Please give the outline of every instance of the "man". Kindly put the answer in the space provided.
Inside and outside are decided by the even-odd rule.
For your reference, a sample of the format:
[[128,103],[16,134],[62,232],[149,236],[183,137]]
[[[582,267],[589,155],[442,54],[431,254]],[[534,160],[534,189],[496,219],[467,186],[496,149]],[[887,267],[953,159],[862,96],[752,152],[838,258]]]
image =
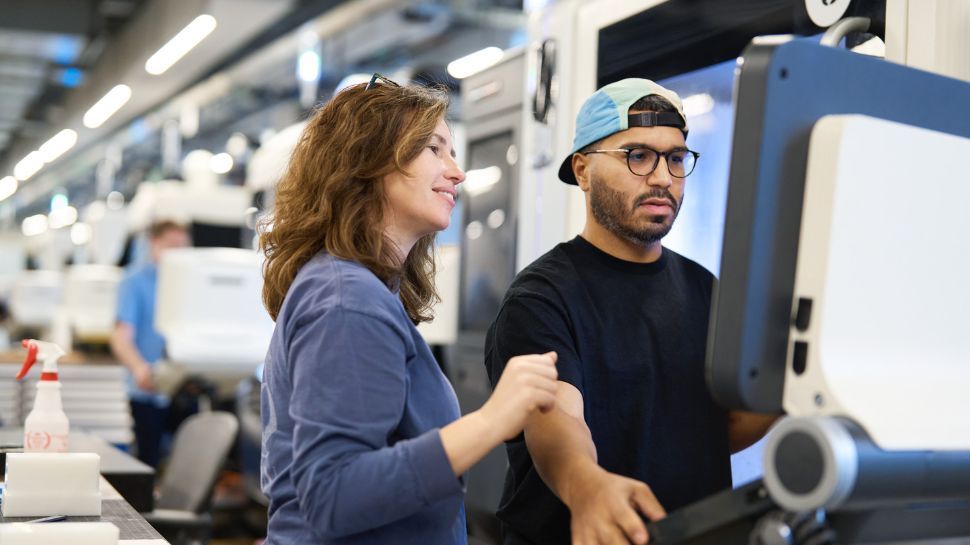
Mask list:
[[167,419],[169,399],[156,391],[152,370],[164,352],[164,340],[154,327],[154,321],[157,281],[157,265],[162,254],[169,249],[189,246],[190,242],[188,231],[180,224],[168,220],[155,223],[148,230],[150,261],[130,271],[120,285],[118,297],[117,319],[110,342],[113,355],[129,370],[128,387],[132,413],[135,423],[135,431],[138,458],[155,468],[159,460],[159,447]]
[[578,114],[573,151],[563,162],[558,175],[566,183],[577,185],[586,194],[586,223],[581,235],[551,250],[517,275],[486,338],[486,365],[493,385],[501,375],[503,362],[513,355],[556,350],[559,376],[556,409],[530,418],[522,437],[507,443],[510,465],[499,510],[506,545],[645,543],[648,538],[641,514],[652,520],[731,485],[730,453],[751,444],[764,433],[774,417],[730,414],[715,404],[705,386],[704,363],[713,276],[700,265],[661,246],[683,203],[685,183],[699,155],[686,147],[687,124],[678,95],[645,79],[626,79],[603,87],[586,101]]

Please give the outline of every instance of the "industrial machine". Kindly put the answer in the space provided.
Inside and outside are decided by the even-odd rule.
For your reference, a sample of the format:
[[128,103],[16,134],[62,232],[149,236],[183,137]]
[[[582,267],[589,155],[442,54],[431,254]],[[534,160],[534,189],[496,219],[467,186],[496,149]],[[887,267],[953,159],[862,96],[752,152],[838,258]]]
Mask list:
[[[960,162],[970,139],[970,63],[966,57],[968,5],[950,0],[778,0],[723,2],[665,0],[564,2],[540,8],[530,19],[528,110],[524,125],[518,200],[542,204],[519,218],[516,268],[521,269],[553,245],[579,231],[585,216],[581,195],[557,182],[554,161],[569,151],[573,117],[583,99],[600,85],[626,77],[648,77],[686,94],[688,74],[730,67],[732,119],[714,129],[734,136],[726,143],[712,142],[711,148],[728,150],[729,168],[702,181],[703,191],[690,193],[688,200],[720,200],[711,209],[724,214],[716,249],[691,237],[669,237],[672,248],[703,263],[719,276],[708,347],[709,386],[718,401],[729,408],[788,414],[760,445],[764,480],[735,481],[736,488],[689,506],[650,526],[651,543],[851,543],[937,539],[970,535],[970,431],[965,419],[968,351],[959,334],[966,324],[958,309],[970,296],[965,280],[970,270],[961,239],[967,228],[958,204],[969,186]],[[704,89],[716,104],[724,98]]]
[[[789,37],[757,39],[744,51],[737,76],[736,115],[722,259],[708,343],[708,378],[711,391],[725,407],[788,414],[770,432],[764,454],[765,479],[698,503],[652,525],[653,543],[751,543],[764,545],[809,543],[854,543],[970,536],[970,424],[960,416],[970,413],[968,397],[970,349],[962,339],[964,322],[956,310],[970,302],[970,261],[954,240],[970,227],[959,203],[970,194],[960,158],[970,151],[970,83]],[[921,181],[932,181],[934,194],[947,196],[915,205],[911,195],[920,194]]]

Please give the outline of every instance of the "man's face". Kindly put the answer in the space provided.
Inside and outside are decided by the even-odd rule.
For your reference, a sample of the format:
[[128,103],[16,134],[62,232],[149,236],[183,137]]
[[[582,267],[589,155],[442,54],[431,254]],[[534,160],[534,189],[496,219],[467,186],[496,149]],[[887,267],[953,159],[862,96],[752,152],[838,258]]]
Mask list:
[[186,230],[178,228],[172,228],[164,231],[157,237],[150,240],[150,248],[152,259],[157,264],[161,256],[167,249],[186,247],[190,245],[190,237]]
[[[656,168],[646,176],[634,175],[628,167],[626,155],[620,151],[584,155],[585,163],[580,169],[579,183],[582,190],[587,191],[592,214],[596,222],[618,236],[638,245],[647,245],[661,240],[671,229],[678,213],[684,196],[684,179],[670,176],[666,158],[661,158]],[[594,147],[598,149],[619,149],[643,146],[662,152],[686,148],[684,134],[676,127],[635,127],[606,138]]]

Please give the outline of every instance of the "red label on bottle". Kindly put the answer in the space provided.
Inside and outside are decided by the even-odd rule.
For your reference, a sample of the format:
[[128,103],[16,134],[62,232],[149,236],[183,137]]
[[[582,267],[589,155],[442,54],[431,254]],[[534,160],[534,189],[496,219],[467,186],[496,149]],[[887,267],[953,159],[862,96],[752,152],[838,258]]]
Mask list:
[[35,431],[26,434],[25,441],[27,449],[36,450],[47,450],[51,443],[51,436],[47,432]]

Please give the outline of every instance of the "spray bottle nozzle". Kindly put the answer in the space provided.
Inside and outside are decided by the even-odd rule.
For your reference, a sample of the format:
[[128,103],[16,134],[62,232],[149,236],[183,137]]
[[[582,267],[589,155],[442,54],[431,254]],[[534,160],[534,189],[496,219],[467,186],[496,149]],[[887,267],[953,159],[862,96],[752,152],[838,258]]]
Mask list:
[[16,376],[16,380],[21,380],[24,378],[31,367],[36,361],[38,346],[34,343],[27,339],[22,339],[22,345],[29,350],[28,352],[22,368]]
[[24,339],[21,344],[28,349],[28,352],[22,368],[16,377],[16,380],[22,380],[39,357],[43,362],[43,367],[41,380],[57,380],[57,370],[56,365],[57,359],[64,355],[63,351],[57,344],[31,339]]

